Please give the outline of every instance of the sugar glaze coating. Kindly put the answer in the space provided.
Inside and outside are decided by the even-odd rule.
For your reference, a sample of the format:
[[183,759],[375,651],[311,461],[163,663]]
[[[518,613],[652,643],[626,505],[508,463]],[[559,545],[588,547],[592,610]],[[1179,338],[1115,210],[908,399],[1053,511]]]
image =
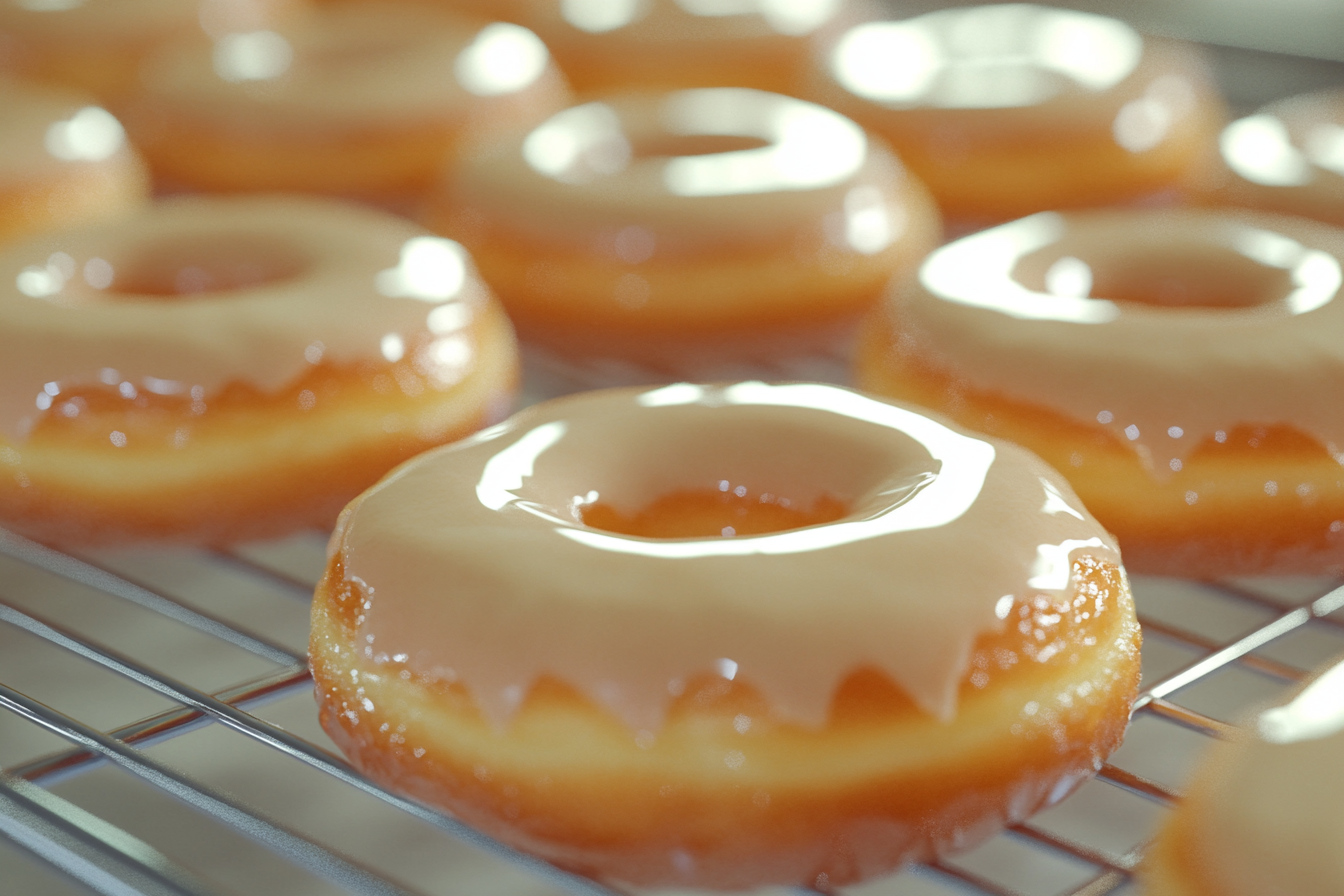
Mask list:
[[[682,385],[565,398],[403,467],[351,507],[331,540],[346,573],[369,595],[359,635],[368,659],[402,657],[417,674],[463,681],[489,716],[503,726],[523,695],[543,672],[572,684],[637,728],[657,729],[673,683],[728,663],[763,692],[783,717],[821,725],[837,684],[857,665],[869,664],[890,675],[925,711],[950,721],[972,641],[1001,627],[1005,598],[1028,588],[1059,596],[1068,590],[1072,558],[1083,554],[1115,563],[1115,546],[1052,471],[1018,448],[970,437],[908,410],[830,386],[742,384],[723,388]],[[581,523],[581,505],[600,499],[635,508],[678,488],[716,485],[748,483],[805,504],[824,492],[851,506],[848,515],[826,525],[750,537],[663,541],[599,532]],[[950,559],[973,545],[980,561],[963,565]],[[441,596],[445,576],[454,579],[453,600]]]

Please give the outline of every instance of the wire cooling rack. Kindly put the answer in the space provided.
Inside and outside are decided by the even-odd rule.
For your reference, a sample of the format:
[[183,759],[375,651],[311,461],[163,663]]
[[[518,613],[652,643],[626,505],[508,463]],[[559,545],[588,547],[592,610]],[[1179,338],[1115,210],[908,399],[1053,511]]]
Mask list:
[[[225,551],[107,552],[76,557],[0,531],[0,833],[15,849],[0,853],[0,892],[142,894],[285,893],[613,893],[493,842],[454,820],[365,780],[339,758],[317,726],[303,647],[307,601],[323,556],[318,535]],[[1221,736],[1245,708],[1298,680],[1307,668],[1344,649],[1344,586],[1316,579],[1209,583],[1140,578],[1134,583],[1145,631],[1145,676],[1128,742],[1097,777],[1065,802],[962,856],[843,891],[854,896],[954,893],[1094,896],[1125,892],[1149,836],[1208,738]]]

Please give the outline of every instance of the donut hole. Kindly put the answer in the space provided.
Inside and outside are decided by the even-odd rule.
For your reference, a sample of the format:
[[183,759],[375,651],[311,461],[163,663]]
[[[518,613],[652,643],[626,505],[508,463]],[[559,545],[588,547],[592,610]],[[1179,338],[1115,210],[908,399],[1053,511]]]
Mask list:
[[1027,288],[1054,294],[1086,296],[1164,308],[1199,308],[1222,309],[1248,308],[1279,301],[1295,289],[1290,271],[1261,263],[1221,246],[1178,246],[1147,244],[1130,247],[1115,246],[1099,252],[1095,246],[1082,258],[1056,250],[1023,259],[1014,275]]
[[126,261],[114,265],[113,279],[106,292],[114,295],[171,298],[241,290],[293,280],[309,268],[310,262],[297,247],[277,238],[243,234],[197,236],[163,241],[142,249]]
[[917,490],[940,466],[923,446],[905,434],[867,422],[814,409],[728,406],[706,414],[703,406],[660,408],[639,413],[638,421],[584,421],[537,458],[535,471],[512,493],[525,501],[591,528],[626,535],[659,539],[731,537],[777,533],[881,512],[901,495],[906,484]]
[[648,158],[708,155],[763,148],[770,145],[770,141],[750,136],[697,134],[679,135],[664,133],[656,133],[633,137],[631,141],[631,153],[634,158]]
[[650,538],[685,538],[724,537],[766,534],[832,522],[848,515],[849,507],[842,501],[828,494],[822,494],[807,504],[799,505],[787,497],[767,492],[754,493],[739,485],[740,492],[716,489],[681,490],[663,495],[632,513],[625,513],[610,505],[599,502],[580,508],[581,521],[590,527],[621,534]]

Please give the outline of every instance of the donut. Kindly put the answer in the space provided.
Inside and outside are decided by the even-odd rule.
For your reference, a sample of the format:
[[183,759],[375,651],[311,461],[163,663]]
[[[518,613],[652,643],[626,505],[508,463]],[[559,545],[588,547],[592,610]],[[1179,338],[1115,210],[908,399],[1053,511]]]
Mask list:
[[1216,744],[1187,794],[1150,848],[1141,871],[1147,896],[1259,896],[1270,893],[1290,893],[1294,896],[1334,896],[1344,891],[1344,835],[1339,824],[1340,808],[1344,803],[1344,773],[1339,760],[1344,754],[1344,661],[1336,661],[1322,670],[1287,702],[1262,712],[1231,742]]
[[322,199],[258,198],[168,200],[114,223],[34,239],[0,250],[0,525],[44,541],[73,544],[161,541],[212,543],[273,536],[308,526],[330,526],[343,505],[399,462],[428,447],[450,441],[504,416],[516,376],[516,353],[508,321],[477,278],[462,247],[381,212]]
[[1344,227],[1344,89],[1337,88],[1280,100],[1231,123],[1221,132],[1216,162],[1200,170],[1192,190],[1194,203],[1238,206],[1311,218]]
[[122,126],[115,117],[82,95],[63,90],[0,79],[0,244],[34,233],[113,217],[133,209],[146,200],[149,186],[147,171],[137,155],[127,146]]
[[819,0],[815,2],[719,2],[715,0],[633,0],[629,2],[601,2],[561,0],[517,0],[504,6],[501,14],[534,30],[544,41],[577,91],[601,93],[630,88],[663,91],[680,88],[740,86],[792,94],[807,68],[812,41],[852,18],[845,0]]
[[14,0],[0,4],[0,70],[88,92],[106,102],[120,103],[137,88],[140,64],[164,42],[203,31],[213,35],[264,30],[297,14],[305,0],[47,0]]
[[745,888],[774,883],[829,889],[977,842],[1072,791],[1120,743],[1137,683],[1139,634],[1115,545],[1054,472],[1019,447],[973,435],[911,410],[835,386],[747,382],[726,386],[673,385],[582,393],[534,406],[499,426],[406,463],[347,507],[329,545],[330,564],[315,596],[310,657],[323,726],[359,770],[392,788],[449,811],[492,836],[612,885]]
[[1332,398],[1344,388],[1344,301],[1340,297],[1344,232],[1312,222],[1247,213],[1128,209],[1067,214],[1041,213],[952,242],[928,256],[917,276],[897,285],[865,326],[854,371],[860,387],[943,411],[964,425],[1024,444],[1064,473],[1092,512],[1120,540],[1130,569],[1192,576],[1260,572],[1339,572],[1344,562],[1343,406]]
[[537,36],[516,25],[458,18],[422,5],[338,2],[278,30],[228,34],[215,41],[184,41],[163,50],[146,64],[143,89],[127,118],[127,127],[148,158],[157,177],[172,188],[222,192],[263,190],[324,193],[401,204],[430,186],[458,141],[469,131],[542,118],[567,104],[569,94]]
[[1190,45],[1140,35],[1122,21],[1082,12],[1016,3],[940,10],[904,20],[869,22],[853,27],[820,52],[800,96],[838,110],[889,142],[930,189],[947,217],[970,222],[1000,222],[1038,211],[1127,202],[1171,190],[1201,164],[1223,121],[1223,106],[1202,56]]
[[826,355],[873,303],[892,274],[912,267],[939,239],[938,217],[925,191],[889,152],[841,115],[800,100],[744,88],[706,88],[658,94],[622,94],[568,108],[530,130],[518,129],[466,146],[445,182],[427,201],[423,218],[428,227],[465,243],[526,341],[533,348],[581,365],[599,359],[635,366],[633,383],[684,378],[721,379],[743,376],[736,363],[785,363],[783,359]]

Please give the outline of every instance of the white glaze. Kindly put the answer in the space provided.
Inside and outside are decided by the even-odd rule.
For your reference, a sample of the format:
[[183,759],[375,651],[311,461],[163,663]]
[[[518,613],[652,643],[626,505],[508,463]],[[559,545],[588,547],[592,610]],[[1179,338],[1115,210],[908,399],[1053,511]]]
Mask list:
[[78,93],[39,85],[0,80],[0,188],[9,186],[22,188],[43,181],[57,179],[75,170],[93,167],[126,168],[134,164],[121,126],[114,117]]
[[[581,394],[535,406],[498,427],[405,464],[349,507],[330,543],[365,599],[356,641],[369,661],[432,678],[462,681],[495,724],[504,725],[538,675],[551,674],[579,688],[637,729],[657,730],[672,693],[691,676],[715,670],[758,686],[782,717],[821,725],[838,682],[862,664],[887,672],[925,710],[947,721],[955,715],[956,693],[977,636],[1001,629],[1007,595],[1068,594],[1070,559],[1082,553],[1118,563],[1115,545],[1052,470],[1018,447],[969,435],[919,413],[836,387],[748,382],[726,387],[679,385]],[[848,503],[850,514],[833,523],[751,537],[700,539],[646,539],[593,529],[581,523],[581,506],[597,499],[628,513],[673,490],[725,487],[721,482],[787,497],[803,507],[824,493]]]
[[[1344,394],[1344,302],[1340,297],[1344,232],[1310,222],[1260,215],[1194,210],[1125,210],[1065,215],[1042,213],[953,242],[929,256],[917,279],[894,290],[887,310],[905,345],[974,388],[1058,411],[1079,421],[1101,424],[1133,448],[1156,477],[1167,475],[1201,443],[1239,425],[1287,424],[1317,439],[1344,460],[1344,404],[1325,397]],[[1282,281],[1283,289],[1262,295],[1263,303],[1242,308],[1163,307],[1088,296],[1093,267],[1115,271],[1145,265],[1145,255],[1190,253],[1193,276],[1216,265],[1249,264]]]
[[[860,127],[837,113],[800,100],[746,88],[719,88],[613,96],[567,109],[528,132],[502,135],[468,149],[454,171],[450,191],[452,204],[478,207],[532,238],[550,241],[581,241],[598,250],[595,240],[625,232],[653,253],[688,246],[721,246],[724,241],[751,243],[802,229],[826,227],[843,249],[871,254],[882,251],[915,226],[904,170],[892,154],[867,139]],[[676,138],[735,137],[760,140],[764,146],[693,155],[641,155],[638,148],[647,142],[675,146]],[[631,263],[648,257],[643,250],[632,256],[618,244],[614,254]]]
[[[207,399],[228,383],[244,382],[270,393],[294,381],[318,361],[398,360],[401,351],[417,351],[414,361],[434,386],[446,387],[460,380],[474,364],[468,329],[475,309],[491,299],[459,244],[429,235],[405,220],[375,210],[326,200],[287,198],[173,199],[116,223],[33,239],[0,252],[0,436],[21,439],[68,387],[104,384],[132,394],[141,389]],[[194,242],[227,246],[240,238],[271,245],[300,268],[296,276],[251,287],[189,296],[117,295],[117,271],[160,249]],[[111,291],[95,286],[110,278]]]
[[484,26],[476,20],[454,17],[427,6],[348,4],[323,9],[277,30],[222,35],[216,42],[185,42],[165,50],[146,65],[146,97],[188,118],[244,128],[264,126],[299,131],[316,128],[425,125],[449,122],[465,125],[491,98],[518,94],[541,85],[554,92],[557,78],[544,45],[524,27],[498,23]]
[[1260,714],[1254,732],[1238,743],[1220,747],[1187,820],[1198,869],[1210,877],[1211,890],[1225,896],[1264,896],[1275,892],[1297,896],[1337,896],[1344,891],[1344,663],[1337,663],[1324,671],[1288,704]]
[[1344,90],[1338,88],[1280,100],[1226,126],[1220,137],[1220,153],[1226,168],[1209,178],[1206,186],[1217,201],[1307,216],[1339,225],[1344,223]]

